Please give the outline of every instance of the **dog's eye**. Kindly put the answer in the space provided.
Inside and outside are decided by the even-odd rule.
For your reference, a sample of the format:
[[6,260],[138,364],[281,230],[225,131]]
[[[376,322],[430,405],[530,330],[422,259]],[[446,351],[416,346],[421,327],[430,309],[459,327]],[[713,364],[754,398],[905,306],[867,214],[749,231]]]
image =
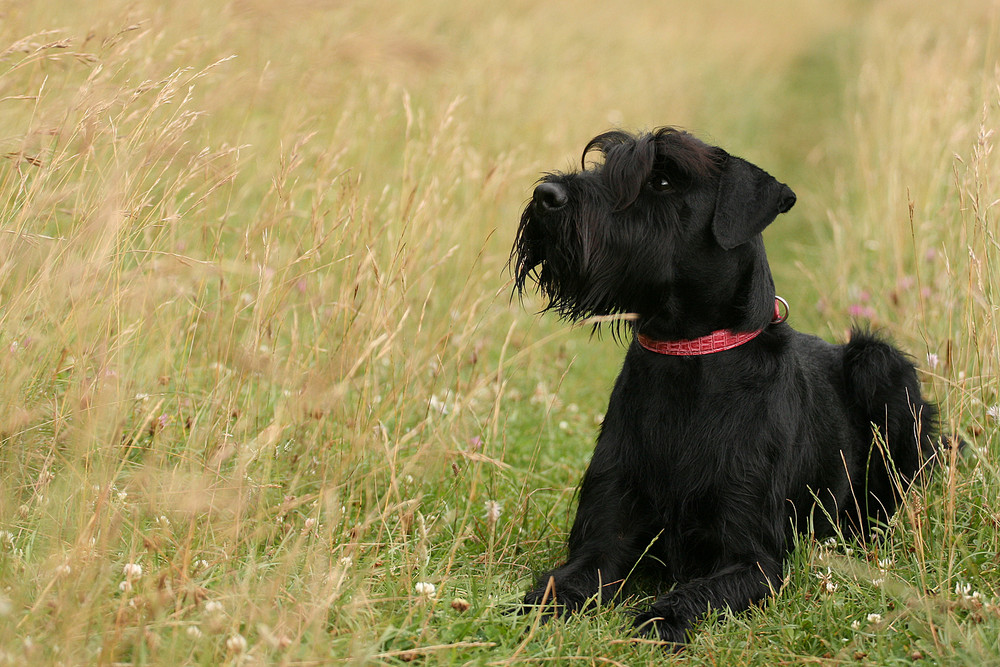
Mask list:
[[648,184],[651,189],[658,192],[663,192],[672,189],[670,180],[663,173],[655,173],[648,179]]

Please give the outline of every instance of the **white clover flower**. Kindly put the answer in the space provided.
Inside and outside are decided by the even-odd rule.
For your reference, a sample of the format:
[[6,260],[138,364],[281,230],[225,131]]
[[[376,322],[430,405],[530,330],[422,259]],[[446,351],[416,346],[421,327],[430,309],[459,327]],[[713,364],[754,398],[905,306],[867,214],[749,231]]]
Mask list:
[[210,614],[221,613],[223,612],[223,608],[222,604],[216,601],[209,601],[205,603],[205,612]]
[[854,620],[851,624],[851,628],[854,630],[859,630],[861,626],[861,624],[859,620]]
[[202,638],[203,634],[199,627],[195,625],[192,625],[187,627],[185,631],[188,637],[195,639]]
[[981,594],[977,591],[972,590],[972,585],[968,583],[957,582],[955,588],[955,593],[967,601],[981,601]]
[[415,584],[415,592],[419,595],[428,597],[432,597],[436,591],[436,588],[434,584],[429,582],[419,582]]
[[878,561],[878,567],[882,572],[889,570],[894,563],[893,559],[889,558],[885,558],[887,559],[882,559]]
[[351,556],[344,556],[339,559],[339,564],[346,569],[350,567],[353,563],[353,560]]
[[820,579],[823,589],[827,593],[833,593],[838,589],[838,585],[832,581],[832,570],[828,566],[825,573],[820,572],[815,575]]
[[226,647],[230,652],[240,654],[238,653],[243,653],[247,650],[248,646],[247,640],[241,634],[235,634],[226,639]]
[[1000,421],[1000,404],[994,404],[988,408],[986,412],[987,416],[996,421]]
[[56,576],[63,577],[69,576],[73,570],[68,563],[63,563],[55,568],[55,572]]
[[867,615],[867,619],[869,623],[878,623],[882,621],[882,616],[877,613],[871,613]]
[[123,568],[123,574],[126,578],[128,580],[141,577],[143,573],[141,565],[134,563],[126,563]]

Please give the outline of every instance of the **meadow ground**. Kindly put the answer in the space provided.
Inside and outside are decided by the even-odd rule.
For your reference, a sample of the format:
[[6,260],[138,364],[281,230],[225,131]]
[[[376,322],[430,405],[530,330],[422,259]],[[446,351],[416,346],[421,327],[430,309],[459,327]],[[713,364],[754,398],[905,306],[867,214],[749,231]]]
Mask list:
[[[692,665],[867,664],[1000,665],[1000,323],[1000,157],[1000,5],[993,0],[845,2],[689,3],[388,2],[340,3],[305,0],[0,1],[0,664],[641,664],[674,661]],[[766,234],[779,293],[791,302],[793,326],[839,341],[854,319],[886,331],[919,361],[927,390],[942,406],[946,428],[970,445],[869,544],[800,541],[776,600],[747,614],[705,623],[682,655],[627,636],[627,604],[548,624],[509,613],[538,571],[560,560],[579,481],[623,350],[612,341],[535,315],[539,302],[512,303],[506,265],[518,215],[540,171],[572,167],[588,138],[612,126],[637,129],[679,125],[764,167],[797,190],[800,202]]]

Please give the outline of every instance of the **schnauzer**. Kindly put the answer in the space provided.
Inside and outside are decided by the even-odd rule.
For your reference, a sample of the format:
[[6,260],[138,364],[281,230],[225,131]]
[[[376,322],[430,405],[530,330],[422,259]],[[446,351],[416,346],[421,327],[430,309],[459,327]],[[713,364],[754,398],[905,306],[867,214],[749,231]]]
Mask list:
[[[680,644],[708,610],[739,611],[760,603],[781,586],[784,559],[797,530],[823,538],[841,528],[861,537],[893,515],[906,489],[936,455],[937,410],[922,397],[915,367],[902,352],[869,332],[854,330],[849,343],[838,346],[796,331],[784,322],[788,306],[776,294],[760,232],[797,200],[792,190],[758,167],[672,127],[638,135],[615,131],[596,136],[584,149],[582,172],[544,175],[522,215],[511,257],[516,291],[521,295],[531,277],[551,308],[570,321],[621,315],[630,321],[630,344],[612,393],[589,468],[583,478],[565,564],[543,575],[525,598],[526,609],[542,605],[549,614],[567,613],[617,598],[639,563],[652,563],[669,590],[634,619],[638,631]],[[587,155],[597,150],[604,162],[587,169]]]

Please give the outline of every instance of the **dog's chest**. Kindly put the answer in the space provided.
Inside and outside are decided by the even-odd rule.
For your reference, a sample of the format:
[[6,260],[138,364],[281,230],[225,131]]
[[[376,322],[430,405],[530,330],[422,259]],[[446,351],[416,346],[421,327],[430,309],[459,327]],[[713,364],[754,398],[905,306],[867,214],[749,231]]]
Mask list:
[[626,363],[613,391],[601,438],[604,447],[612,449],[631,487],[642,490],[663,511],[712,521],[717,507],[741,502],[741,498],[765,492],[763,487],[775,482],[772,470],[779,467],[788,450],[786,429],[769,419],[770,407],[774,402],[774,386],[758,377],[737,372],[707,376],[704,368],[696,364],[673,364],[664,369],[655,365]]

